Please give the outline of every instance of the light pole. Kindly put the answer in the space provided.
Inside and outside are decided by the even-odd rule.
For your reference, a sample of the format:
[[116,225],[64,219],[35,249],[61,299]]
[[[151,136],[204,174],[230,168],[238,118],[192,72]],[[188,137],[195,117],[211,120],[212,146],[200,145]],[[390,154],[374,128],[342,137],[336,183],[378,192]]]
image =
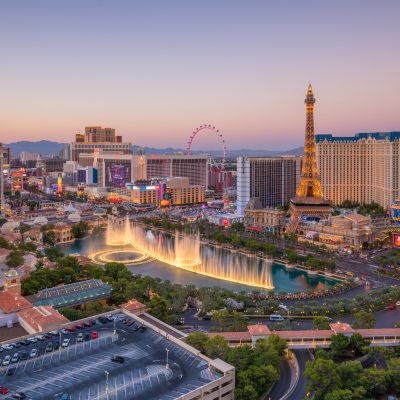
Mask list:
[[165,351],[166,349],[167,360],[166,365],[166,369],[169,369],[169,349],[166,348]]
[[113,319],[114,325],[113,335],[116,335],[116,316],[114,316],[114,321]]
[[60,337],[59,345],[59,349],[61,352],[62,345],[61,347],[62,341],[61,329],[59,332],[59,339]]
[[108,398],[109,388],[109,371],[106,370],[105,372],[106,376],[106,388],[105,390]]

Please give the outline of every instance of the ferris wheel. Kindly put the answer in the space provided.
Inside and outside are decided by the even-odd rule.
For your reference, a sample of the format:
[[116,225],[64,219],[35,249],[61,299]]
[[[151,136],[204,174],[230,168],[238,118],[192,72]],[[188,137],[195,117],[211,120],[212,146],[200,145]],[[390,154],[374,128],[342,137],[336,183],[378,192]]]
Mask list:
[[191,151],[191,148],[193,141],[198,133],[206,131],[210,131],[217,135],[219,140],[220,140],[222,147],[222,158],[220,168],[221,171],[224,170],[226,158],[226,151],[225,140],[223,136],[218,129],[214,126],[208,124],[204,124],[197,128],[193,130],[193,131],[189,139],[187,149],[187,155],[190,155]]

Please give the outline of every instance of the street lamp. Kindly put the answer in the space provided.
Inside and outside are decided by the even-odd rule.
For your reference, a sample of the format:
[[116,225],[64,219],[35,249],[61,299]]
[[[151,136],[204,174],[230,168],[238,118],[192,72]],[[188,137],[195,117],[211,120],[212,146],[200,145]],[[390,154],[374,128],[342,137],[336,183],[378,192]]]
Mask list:
[[166,365],[166,369],[169,369],[169,349],[166,348],[165,351],[166,349],[167,360]]
[[106,376],[106,388],[105,390],[108,397],[109,389],[109,371],[106,370],[105,372]]
[[113,335],[116,335],[116,316],[114,316],[114,321],[113,319],[114,325]]

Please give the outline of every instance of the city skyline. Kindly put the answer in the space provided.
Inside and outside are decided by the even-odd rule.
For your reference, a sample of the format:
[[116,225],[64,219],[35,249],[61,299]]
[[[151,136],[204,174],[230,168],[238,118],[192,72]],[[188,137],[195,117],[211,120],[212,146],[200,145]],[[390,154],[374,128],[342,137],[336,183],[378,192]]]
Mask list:
[[[397,74],[400,64],[400,56],[396,51],[399,34],[396,22],[400,3],[386,0],[383,5],[370,1],[337,2],[325,5],[314,1],[285,3],[253,2],[251,7],[239,2],[203,2],[199,5],[176,1],[165,4],[161,2],[140,3],[121,1],[117,5],[101,1],[57,3],[43,1],[33,2],[3,2],[0,28],[4,62],[0,66],[2,81],[0,137],[2,142],[45,139],[68,142],[87,125],[111,126],[128,141],[142,146],[161,147],[170,146],[184,148],[193,129],[205,123],[217,126],[225,137],[228,149],[259,148],[274,150],[291,149],[302,145],[305,124],[303,103],[304,92],[309,82],[313,84],[316,100],[316,133],[332,133],[336,135],[351,135],[357,132],[399,131],[397,96],[400,86]],[[218,147],[218,142],[209,134],[196,139],[196,150]]]

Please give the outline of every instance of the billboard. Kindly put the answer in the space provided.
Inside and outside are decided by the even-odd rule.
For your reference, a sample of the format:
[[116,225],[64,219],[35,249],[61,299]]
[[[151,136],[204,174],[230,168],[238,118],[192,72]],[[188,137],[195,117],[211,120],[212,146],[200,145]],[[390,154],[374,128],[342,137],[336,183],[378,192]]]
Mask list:
[[105,163],[106,176],[105,177],[105,186],[110,187],[121,188],[125,188],[125,184],[131,181],[131,160],[106,160]]

